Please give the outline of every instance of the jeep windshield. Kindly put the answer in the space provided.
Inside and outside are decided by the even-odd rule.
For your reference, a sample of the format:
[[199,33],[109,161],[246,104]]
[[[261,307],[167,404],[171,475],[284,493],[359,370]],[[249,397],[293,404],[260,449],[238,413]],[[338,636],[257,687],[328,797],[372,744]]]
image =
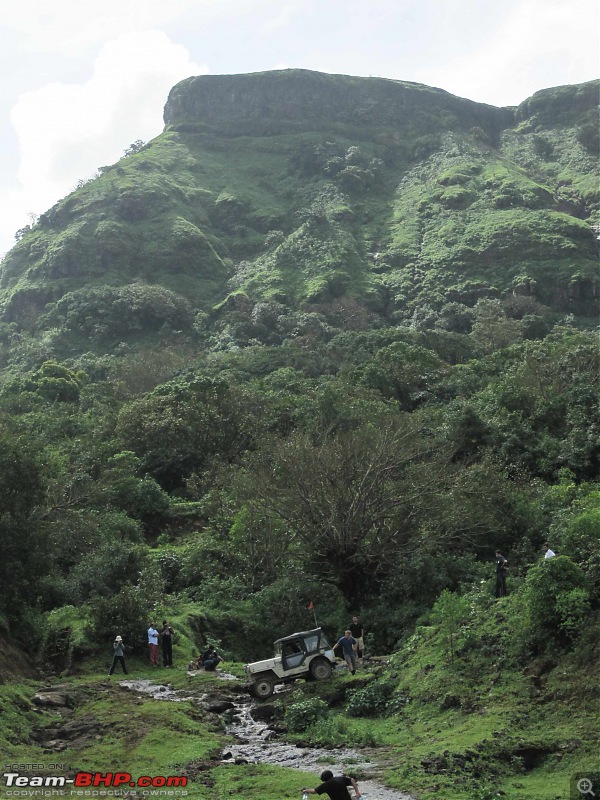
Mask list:
[[322,629],[317,629],[313,630],[296,633],[278,640],[274,644],[276,655],[282,655],[282,649],[287,645],[292,643],[301,647],[303,651],[309,654],[325,650],[329,650],[330,646]]

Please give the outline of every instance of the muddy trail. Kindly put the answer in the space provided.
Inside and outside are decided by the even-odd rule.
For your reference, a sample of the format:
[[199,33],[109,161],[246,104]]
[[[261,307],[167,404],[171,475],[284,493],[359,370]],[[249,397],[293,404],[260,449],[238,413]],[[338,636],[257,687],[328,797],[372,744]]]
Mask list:
[[147,680],[123,680],[118,684],[123,688],[149,696],[161,701],[180,702],[188,700],[196,702],[207,711],[218,715],[224,720],[226,733],[234,739],[222,752],[222,763],[242,764],[247,763],[276,765],[315,773],[315,786],[321,771],[329,767],[335,774],[357,770],[364,776],[358,783],[365,800],[415,800],[409,794],[383,786],[377,779],[384,765],[378,759],[377,748],[333,748],[329,749],[314,747],[308,741],[300,744],[285,742],[280,738],[282,730],[275,720],[275,709],[272,703],[258,703],[239,687],[239,681],[233,676],[226,673],[217,673],[224,684],[222,689],[214,689],[198,695],[197,691],[176,690],[167,685],[159,685]]

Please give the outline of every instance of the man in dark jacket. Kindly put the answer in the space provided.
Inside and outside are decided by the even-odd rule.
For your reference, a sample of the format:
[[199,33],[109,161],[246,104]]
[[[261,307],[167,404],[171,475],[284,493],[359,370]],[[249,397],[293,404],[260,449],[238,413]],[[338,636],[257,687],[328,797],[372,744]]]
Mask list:
[[506,578],[506,573],[508,562],[498,549],[495,554],[496,561],[495,574],[496,578],[495,593],[496,597],[503,597],[507,595]]
[[319,794],[317,795],[327,794],[330,800],[350,800],[350,796],[347,787],[352,786],[355,792],[356,800],[359,800],[361,796],[358,786],[354,778],[343,776],[334,777],[330,770],[326,770],[319,775],[322,783],[315,788],[303,788],[302,792],[308,794]]
[[163,620],[163,626],[160,632],[160,639],[162,647],[163,661],[163,667],[173,667],[172,656],[172,642],[173,630],[166,620]]

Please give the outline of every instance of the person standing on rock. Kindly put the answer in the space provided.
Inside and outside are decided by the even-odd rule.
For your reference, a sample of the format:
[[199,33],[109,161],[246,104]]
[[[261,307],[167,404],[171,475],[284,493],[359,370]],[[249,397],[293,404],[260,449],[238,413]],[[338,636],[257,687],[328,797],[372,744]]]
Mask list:
[[357,654],[358,658],[362,659],[364,651],[364,628],[359,616],[352,616],[352,622],[349,626],[352,635],[355,639],[357,643]]
[[113,661],[108,674],[110,677],[113,673],[118,662],[120,663],[124,674],[128,674],[124,655],[125,649],[121,635],[117,635],[113,644],[114,655],[113,656]]
[[162,625],[163,626],[160,632],[163,660],[163,667],[172,667],[172,642],[173,630],[166,620],[163,620]]
[[347,787],[352,786],[355,792],[356,800],[359,800],[361,796],[357,783],[355,779],[347,776],[340,776],[334,777],[330,770],[324,770],[320,776],[321,784],[315,788],[303,788],[302,792],[306,794],[319,794],[317,795],[327,794],[330,800],[350,800],[350,795]]
[[149,654],[150,664],[153,666],[158,666],[159,661],[158,638],[159,634],[152,621],[147,632],[148,636]]
[[495,588],[495,596],[498,598],[507,596],[506,575],[508,564],[507,558],[506,560],[499,550],[495,552],[496,563],[495,572],[496,581]]

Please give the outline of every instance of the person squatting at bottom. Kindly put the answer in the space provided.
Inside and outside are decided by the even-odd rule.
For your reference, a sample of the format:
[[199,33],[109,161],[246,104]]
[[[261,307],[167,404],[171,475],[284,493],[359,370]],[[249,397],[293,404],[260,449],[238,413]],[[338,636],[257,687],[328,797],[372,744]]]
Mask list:
[[324,770],[320,776],[321,784],[315,788],[302,788],[303,794],[319,794],[317,795],[327,794],[331,800],[350,800],[350,796],[347,787],[352,786],[355,792],[356,800],[360,800],[361,796],[357,783],[355,779],[347,776],[340,776],[334,777],[330,770]]

